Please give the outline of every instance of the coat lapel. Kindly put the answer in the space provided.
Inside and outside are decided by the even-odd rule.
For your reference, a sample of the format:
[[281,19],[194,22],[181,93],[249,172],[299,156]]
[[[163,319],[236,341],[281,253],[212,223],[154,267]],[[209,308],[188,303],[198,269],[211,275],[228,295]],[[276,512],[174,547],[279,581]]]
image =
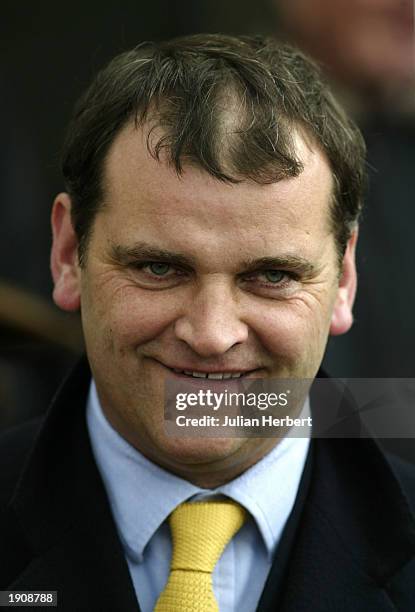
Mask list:
[[58,590],[58,608],[66,612],[100,610],[131,612],[139,609],[125,560],[116,537],[116,532],[108,517],[97,514],[97,517],[85,517],[84,524],[80,524],[67,531],[56,544],[33,559],[20,576],[10,585],[9,590],[45,589]]
[[20,539],[25,543],[26,565],[14,578],[8,588],[12,590],[24,590],[29,588],[58,590],[59,609],[67,611],[112,610],[131,612],[139,609],[128,568],[101,480],[92,455],[85,420],[85,403],[90,377],[86,363],[82,363],[75,374],[66,381],[53,404],[10,506],[9,514],[20,527]]
[[415,539],[413,519],[406,500],[390,467],[375,443],[367,439],[313,440],[313,470],[308,496],[303,508],[300,524],[293,544],[278,601],[274,598],[273,567],[259,608],[260,612],[275,610],[282,612],[384,612],[396,610],[393,600],[387,589],[387,585],[394,575],[415,553]]

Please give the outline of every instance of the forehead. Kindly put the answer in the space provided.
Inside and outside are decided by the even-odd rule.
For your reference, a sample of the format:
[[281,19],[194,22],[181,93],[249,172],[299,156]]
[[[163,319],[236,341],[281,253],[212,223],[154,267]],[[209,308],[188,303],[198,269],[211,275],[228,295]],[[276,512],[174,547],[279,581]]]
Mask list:
[[[298,177],[285,179],[273,184],[261,185],[252,181],[230,184],[222,182],[195,166],[185,165],[181,177],[163,159],[155,160],[148,151],[146,141],[147,131],[129,124],[117,136],[108,154],[104,170],[104,213],[111,222],[114,232],[117,225],[124,225],[123,235],[127,238],[133,240],[133,233],[157,233],[172,242],[181,238],[205,239],[213,246],[216,239],[245,241],[246,245],[253,239],[288,241],[295,236],[306,242],[314,233],[326,234],[330,232],[328,212],[332,193],[332,177],[329,164],[323,153],[307,144],[300,135],[296,135],[297,153],[305,168]],[[171,228],[181,224],[182,230],[179,236],[171,236]]]

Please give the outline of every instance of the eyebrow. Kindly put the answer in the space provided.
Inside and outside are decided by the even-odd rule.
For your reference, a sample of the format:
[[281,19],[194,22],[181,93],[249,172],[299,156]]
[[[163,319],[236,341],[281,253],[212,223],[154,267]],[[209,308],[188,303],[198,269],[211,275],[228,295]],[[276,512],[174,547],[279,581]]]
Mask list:
[[118,263],[126,265],[135,261],[147,261],[155,260],[168,262],[172,264],[184,267],[196,267],[196,260],[188,256],[154,247],[144,242],[140,242],[131,246],[127,246],[115,244],[111,245],[110,257]]
[[[122,265],[127,265],[134,262],[153,261],[161,261],[185,268],[197,268],[197,262],[194,258],[178,253],[154,247],[144,242],[140,242],[130,246],[115,244],[111,245],[110,257],[116,262]],[[241,265],[245,273],[259,269],[272,268],[282,268],[306,276],[311,276],[316,273],[316,266],[306,258],[291,254],[283,254],[276,256],[244,260]]]
[[276,268],[283,268],[306,276],[310,276],[316,273],[317,267],[307,259],[293,254],[282,254],[274,257],[265,257],[257,259],[249,260],[244,261],[242,265],[246,271],[254,270],[260,268],[267,268],[271,269]]

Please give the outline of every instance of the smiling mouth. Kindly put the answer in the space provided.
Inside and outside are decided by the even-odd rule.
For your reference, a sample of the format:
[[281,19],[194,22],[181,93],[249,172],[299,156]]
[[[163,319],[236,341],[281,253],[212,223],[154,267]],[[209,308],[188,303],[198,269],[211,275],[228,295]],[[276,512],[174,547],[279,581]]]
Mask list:
[[264,369],[260,367],[238,370],[235,368],[228,370],[222,370],[210,368],[210,372],[208,369],[204,370],[194,370],[190,368],[182,367],[180,368],[168,365],[159,359],[153,357],[153,360],[172,373],[177,376],[187,377],[197,379],[220,380],[227,380],[244,378],[253,373],[259,372]]
[[234,371],[230,372],[225,371],[221,372],[208,372],[185,370],[180,369],[176,368],[172,368],[165,366],[169,368],[168,369],[176,374],[193,378],[201,379],[218,380],[222,380],[237,379],[242,378],[258,370],[256,369],[245,371]]

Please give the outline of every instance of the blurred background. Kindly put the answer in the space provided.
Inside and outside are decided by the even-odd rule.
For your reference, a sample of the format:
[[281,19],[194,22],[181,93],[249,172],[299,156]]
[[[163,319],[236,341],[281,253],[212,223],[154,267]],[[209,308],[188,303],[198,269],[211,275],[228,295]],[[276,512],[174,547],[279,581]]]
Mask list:
[[[97,70],[114,55],[141,42],[197,32],[264,33],[293,41],[321,62],[342,101],[357,120],[367,141],[370,182],[358,249],[359,286],[353,331],[330,340],[323,367],[335,377],[415,377],[415,257],[413,247],[415,240],[415,56],[413,5],[411,0],[161,0],[150,1],[116,0],[59,3],[48,0],[35,3],[3,2],[0,26],[0,127],[2,137],[0,199],[0,430],[44,411],[65,372],[83,350],[79,319],[61,312],[52,305],[49,266],[50,235],[49,216],[53,198],[63,186],[59,169],[60,147],[73,104]],[[412,441],[402,440],[397,444],[400,453],[415,459]]]

